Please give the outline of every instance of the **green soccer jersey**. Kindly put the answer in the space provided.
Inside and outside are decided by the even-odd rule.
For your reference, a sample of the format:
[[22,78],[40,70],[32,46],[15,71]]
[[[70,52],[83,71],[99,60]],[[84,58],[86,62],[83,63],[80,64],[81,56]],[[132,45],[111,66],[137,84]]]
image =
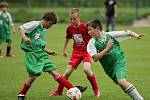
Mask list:
[[41,21],[33,21],[29,22],[18,27],[20,28],[24,31],[26,36],[31,39],[31,44],[27,44],[22,40],[21,44],[21,48],[25,51],[37,52],[44,51],[44,50],[46,43],[45,35],[46,31],[43,27],[41,23]]
[[46,31],[41,22],[42,21],[33,21],[26,23],[18,27],[25,33],[25,34],[27,37],[31,39],[31,44],[27,44],[22,40],[21,44],[21,48],[25,51],[25,61],[24,59],[26,66],[27,71],[29,75],[30,76],[37,76],[41,75],[42,72],[50,72],[56,69],[56,67],[54,63],[50,60],[48,59],[48,55],[44,50],[46,43],[45,34],[46,36]]
[[10,32],[11,25],[13,25],[12,19],[10,14],[7,12],[6,13],[0,12],[0,40],[2,41],[3,40],[4,41],[8,39],[11,39],[11,30]]
[[[112,48],[108,51],[106,55],[105,55],[100,59],[99,60],[99,61],[101,64],[107,75],[108,74],[115,82],[118,79],[125,78],[126,74],[126,65],[125,56],[121,48],[120,47],[119,43],[115,38],[110,35],[103,32],[104,38],[102,39],[100,39],[96,37],[97,38],[92,38],[89,42],[87,48],[88,53],[92,56],[99,52],[101,52],[106,46],[110,38],[111,39],[112,39],[114,44],[113,44]],[[117,69],[120,69],[120,67],[124,68],[120,70],[123,70],[123,72],[119,72],[121,71]],[[123,73],[123,78],[122,76]]]
[[114,70],[114,68],[113,68],[115,64],[116,63],[120,63],[116,61],[119,59],[117,58],[124,56],[124,54],[121,48],[120,47],[119,42],[114,39],[114,38],[107,34],[105,34],[105,38],[104,41],[99,40],[101,39],[95,38],[95,46],[98,51],[96,52],[99,52],[103,50],[106,46],[106,45],[109,40],[109,39],[113,39],[113,43],[114,43],[112,48],[108,51],[107,55],[104,56],[99,60],[104,69],[107,74],[109,74],[113,72]]

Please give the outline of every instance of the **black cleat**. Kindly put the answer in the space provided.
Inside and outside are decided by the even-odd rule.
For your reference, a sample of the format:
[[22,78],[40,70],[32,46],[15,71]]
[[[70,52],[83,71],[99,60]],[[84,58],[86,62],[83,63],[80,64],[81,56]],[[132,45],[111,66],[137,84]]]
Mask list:
[[21,94],[18,95],[18,100],[25,100],[25,95]]
[[74,86],[77,87],[80,91],[82,94],[85,90],[86,92],[87,86],[83,87],[84,86]]

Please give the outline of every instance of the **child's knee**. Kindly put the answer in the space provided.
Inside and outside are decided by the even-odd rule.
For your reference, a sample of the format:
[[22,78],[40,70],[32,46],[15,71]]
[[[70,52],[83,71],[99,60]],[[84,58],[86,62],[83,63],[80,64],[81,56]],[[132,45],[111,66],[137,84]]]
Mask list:
[[88,69],[84,69],[85,74],[88,76],[93,76],[93,74],[92,70]]
[[126,85],[127,81],[124,79],[121,79],[117,80],[117,81],[120,86],[122,86]]

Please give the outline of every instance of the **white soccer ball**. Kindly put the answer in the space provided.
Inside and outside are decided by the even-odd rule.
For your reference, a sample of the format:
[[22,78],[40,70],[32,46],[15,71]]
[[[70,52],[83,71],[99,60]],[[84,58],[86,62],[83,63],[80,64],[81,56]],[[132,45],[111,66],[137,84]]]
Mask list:
[[80,100],[81,97],[81,93],[79,89],[75,87],[74,88],[70,88],[67,93],[67,96],[69,100]]

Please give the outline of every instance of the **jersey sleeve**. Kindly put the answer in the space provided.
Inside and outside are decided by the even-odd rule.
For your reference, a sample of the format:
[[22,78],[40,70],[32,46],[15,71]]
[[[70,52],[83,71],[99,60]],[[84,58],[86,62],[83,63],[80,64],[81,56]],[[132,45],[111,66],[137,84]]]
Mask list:
[[10,25],[13,26],[14,26],[14,24],[10,13],[7,13],[9,20]]
[[95,39],[93,38],[91,39],[90,40],[88,43],[87,47],[87,51],[91,57],[96,54],[97,54],[97,50],[95,46]]
[[106,32],[106,34],[108,34],[115,38],[118,42],[121,42],[129,38],[130,37],[129,34],[130,30],[127,30],[123,31],[118,31]]
[[32,32],[39,24],[39,21],[33,21],[26,23],[18,27],[23,31],[25,32],[23,33],[28,33],[28,34]]

